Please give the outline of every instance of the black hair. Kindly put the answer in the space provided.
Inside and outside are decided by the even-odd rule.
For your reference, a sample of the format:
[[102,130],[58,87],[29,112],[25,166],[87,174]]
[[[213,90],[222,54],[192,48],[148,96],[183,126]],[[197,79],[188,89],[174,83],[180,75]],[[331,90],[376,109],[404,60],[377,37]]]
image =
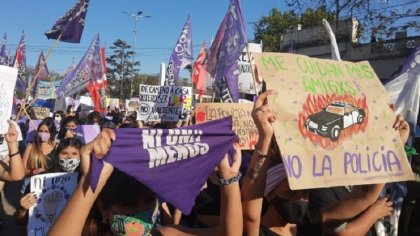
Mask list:
[[[79,150],[80,150],[82,146],[82,142],[77,138],[66,138],[62,140],[61,140],[57,147],[55,151],[54,160],[53,172],[62,172],[62,171],[59,165],[59,153],[63,150],[68,147],[74,147]],[[75,172],[79,172],[80,170],[80,163],[79,165],[76,169]]]
[[60,141],[61,140],[65,137],[66,130],[67,131],[65,127],[66,127],[67,124],[73,122],[77,125],[79,124],[79,120],[76,117],[72,116],[68,116],[63,119],[62,120],[60,126],[60,130],[57,137]]

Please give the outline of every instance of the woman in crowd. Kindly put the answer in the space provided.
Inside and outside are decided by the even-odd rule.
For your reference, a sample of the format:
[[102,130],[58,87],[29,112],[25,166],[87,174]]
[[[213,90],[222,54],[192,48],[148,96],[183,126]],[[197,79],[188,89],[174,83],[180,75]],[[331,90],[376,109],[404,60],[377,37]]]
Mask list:
[[52,166],[52,157],[56,144],[54,140],[56,133],[56,129],[53,118],[47,117],[38,125],[36,133],[34,135],[33,142],[28,144],[24,153],[23,158],[23,164],[25,168],[25,172],[26,176],[31,176],[49,170]]
[[66,116],[62,121],[60,125],[60,130],[57,136],[57,140],[60,141],[66,138],[78,138],[84,145],[84,139],[82,135],[77,132],[77,129],[79,124],[79,120],[74,116]]
[[[113,192],[107,191],[107,185],[110,184],[115,186],[115,182],[126,181],[130,181],[127,176],[120,173],[114,173],[113,167],[104,161],[104,166],[100,175],[98,185],[95,192],[89,187],[90,155],[93,150],[96,156],[103,157],[108,151],[111,144],[111,137],[115,138],[115,134],[106,128],[95,140],[82,148],[82,177],[75,191],[66,206],[49,231],[49,235],[81,235],[87,218],[92,207],[97,199],[101,199],[98,203],[103,206],[99,206],[101,216],[104,221],[106,226],[99,226],[101,230],[99,231],[102,235],[119,234],[118,230],[122,227],[117,227],[122,220],[126,219],[129,223],[131,218],[136,218],[138,222],[142,222],[142,218],[137,216],[146,214],[154,216],[154,208],[150,207],[156,203],[153,200],[148,203],[144,200],[138,201],[141,195],[136,186],[130,188],[132,193],[125,196],[124,202]],[[153,233],[164,235],[242,235],[242,224],[241,209],[239,185],[237,181],[227,185],[223,185],[221,193],[221,212],[220,223],[217,228],[209,229],[195,229],[185,228],[181,226],[163,226],[152,228]],[[219,174],[222,179],[229,179],[238,175],[241,157],[238,145],[235,145],[236,153],[233,158],[233,163],[230,167],[227,155],[221,162],[219,166]],[[134,228],[138,227],[143,230],[146,228],[143,223],[143,228],[137,224],[133,224]],[[144,230],[142,235],[147,235],[152,232],[146,232]],[[149,224],[156,224],[156,222],[148,222]],[[84,235],[90,235],[86,230]]]
[[[53,157],[53,167],[48,172],[54,173],[55,172],[80,172],[80,151],[82,144],[78,139],[74,138],[66,138],[59,143]],[[26,232],[26,227],[28,219],[28,210],[36,203],[37,199],[35,195],[29,191],[29,184],[25,190],[24,196],[20,199],[19,203],[19,207],[15,213],[15,218],[18,223],[24,227],[23,232]]]

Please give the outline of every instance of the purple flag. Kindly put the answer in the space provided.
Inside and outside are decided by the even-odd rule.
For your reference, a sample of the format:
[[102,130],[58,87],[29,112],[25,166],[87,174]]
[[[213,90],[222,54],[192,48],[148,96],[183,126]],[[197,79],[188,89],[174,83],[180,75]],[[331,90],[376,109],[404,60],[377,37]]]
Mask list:
[[189,15],[180,36],[178,40],[172,53],[168,63],[165,84],[165,86],[174,86],[178,85],[178,81],[179,73],[180,69],[183,69],[189,65],[192,65],[193,61],[192,50],[192,33],[191,20]]
[[6,47],[7,37],[7,33],[4,33],[3,41],[2,46],[0,52],[0,65],[8,65],[8,57],[6,53]]
[[213,77],[215,76],[216,70],[217,61],[221,43],[222,40],[225,32],[227,15],[226,14],[218,30],[215,38],[213,41],[209,50],[209,55],[207,60],[206,69],[211,75]]
[[47,31],[45,34],[48,39],[58,39],[59,41],[71,43],[80,43],[81,36],[84,28],[85,23],[85,19],[87,12],[89,0],[78,0],[74,6],[66,14],[59,18],[51,30]]
[[88,49],[84,56],[76,68],[66,75],[56,92],[57,97],[64,97],[69,96],[80,91],[85,88],[88,83],[95,81],[101,78],[103,73],[100,48],[100,41],[99,34],[97,34]]
[[23,31],[21,37],[20,42],[16,51],[13,67],[17,68],[18,70],[18,76],[16,84],[16,90],[24,94],[26,93],[26,85],[25,81],[27,81],[26,76],[26,54],[25,39],[25,35]]
[[[232,144],[236,137],[232,129],[232,121],[231,116],[197,125],[175,129],[116,129],[116,138],[109,152],[103,160],[138,180],[154,191],[161,199],[172,204],[186,214],[190,213],[191,209],[195,203],[195,199],[204,183],[210,174],[220,162],[228,151],[232,150]],[[103,162],[93,157],[92,165],[91,184],[92,188],[96,189]]]
[[216,66],[215,81],[215,86],[214,86],[216,94],[224,102],[238,102],[239,97],[238,78],[238,74],[239,74],[237,61],[247,43],[247,38],[244,25],[240,0],[231,0],[229,8],[224,20],[226,21],[224,34],[220,44]]
[[32,85],[31,94],[34,98],[36,96],[38,87],[38,81],[47,80],[49,73],[45,59],[43,52],[41,51],[36,65],[34,71],[31,83]]

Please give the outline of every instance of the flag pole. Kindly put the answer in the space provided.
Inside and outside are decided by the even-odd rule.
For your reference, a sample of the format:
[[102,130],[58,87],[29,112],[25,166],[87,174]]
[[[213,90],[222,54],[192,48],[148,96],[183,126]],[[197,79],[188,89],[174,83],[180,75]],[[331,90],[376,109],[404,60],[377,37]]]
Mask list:
[[17,115],[17,118],[19,118],[23,110],[25,110],[25,112],[28,116],[25,106],[28,100],[30,93],[31,90],[35,83],[35,81],[39,75],[42,71],[44,67],[44,66],[51,55],[52,53],[55,49],[62,36],[63,33],[61,33],[57,38],[50,48],[46,56],[43,64],[39,70],[38,71],[35,77],[32,78],[34,78],[31,83],[26,94],[20,109]]
[[255,94],[257,96],[258,96],[258,92],[257,88],[256,77],[254,73],[254,69],[252,63],[251,57],[251,53],[249,51],[249,46],[247,42],[246,46],[246,50],[248,59],[250,64],[252,77],[253,79]]

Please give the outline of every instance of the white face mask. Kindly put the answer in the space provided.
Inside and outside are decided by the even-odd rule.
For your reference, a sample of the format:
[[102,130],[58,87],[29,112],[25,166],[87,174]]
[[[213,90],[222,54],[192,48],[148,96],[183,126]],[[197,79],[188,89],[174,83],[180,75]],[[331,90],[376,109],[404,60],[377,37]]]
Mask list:
[[72,158],[67,158],[65,159],[59,159],[59,164],[62,171],[69,172],[74,172],[77,167],[78,167],[80,163],[80,159]]

